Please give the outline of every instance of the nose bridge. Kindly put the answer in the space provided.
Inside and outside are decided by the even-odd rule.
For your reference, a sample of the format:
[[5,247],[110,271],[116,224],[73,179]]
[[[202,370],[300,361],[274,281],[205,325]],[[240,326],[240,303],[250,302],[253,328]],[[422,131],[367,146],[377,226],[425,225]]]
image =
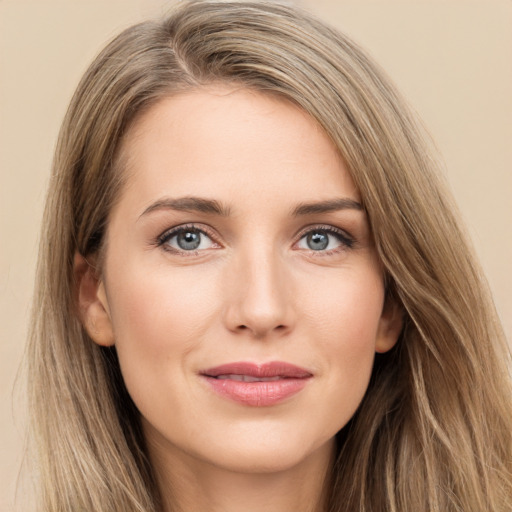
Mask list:
[[291,328],[293,321],[293,307],[291,299],[291,284],[287,278],[288,273],[281,254],[268,241],[252,244],[239,253],[231,269],[230,281],[232,288],[228,316],[229,329],[239,331],[248,330],[256,337],[263,337],[274,331],[284,332]]

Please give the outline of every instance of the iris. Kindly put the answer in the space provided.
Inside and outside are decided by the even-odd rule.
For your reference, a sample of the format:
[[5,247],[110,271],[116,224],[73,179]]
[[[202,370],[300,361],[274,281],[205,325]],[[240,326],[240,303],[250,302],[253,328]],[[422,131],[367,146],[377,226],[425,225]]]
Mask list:
[[176,240],[179,247],[183,250],[194,250],[198,248],[201,242],[201,233],[196,230],[189,230],[180,232],[176,236]]
[[306,241],[309,248],[316,251],[326,249],[329,243],[329,239],[328,234],[322,231],[315,231],[308,234]]

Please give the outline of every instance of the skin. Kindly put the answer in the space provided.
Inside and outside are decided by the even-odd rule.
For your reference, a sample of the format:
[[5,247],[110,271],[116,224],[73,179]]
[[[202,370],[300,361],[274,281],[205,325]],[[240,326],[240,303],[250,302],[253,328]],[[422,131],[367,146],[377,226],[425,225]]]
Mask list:
[[[128,180],[109,218],[104,266],[99,277],[79,254],[75,262],[80,279],[79,299],[84,323],[94,342],[106,346],[115,344],[126,386],[141,414],[150,454],[166,504],[172,500],[179,510],[210,511],[319,511],[324,509],[324,483],[332,462],[335,435],[355,412],[367,389],[375,353],[388,351],[396,342],[402,323],[394,305],[384,301],[383,275],[372,242],[365,211],[354,206],[361,199],[341,157],[315,121],[289,102],[256,92],[217,85],[164,99],[143,114],[130,129],[121,149]],[[312,376],[300,392],[270,407],[249,407],[214,393],[199,373],[204,369],[234,361],[266,362],[278,360],[305,368]],[[214,200],[225,207],[225,215],[209,212],[173,209],[164,203],[170,199],[192,197]],[[197,250],[180,250],[177,236],[163,234],[181,224],[206,232]],[[350,206],[332,211],[293,213],[300,205],[342,199]],[[327,237],[329,245],[326,249],[311,248],[308,232]]]

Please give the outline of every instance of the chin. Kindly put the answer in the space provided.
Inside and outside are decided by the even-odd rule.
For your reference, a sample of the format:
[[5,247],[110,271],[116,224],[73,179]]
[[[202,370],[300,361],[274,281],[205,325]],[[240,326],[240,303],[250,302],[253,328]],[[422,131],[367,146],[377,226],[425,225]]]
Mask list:
[[244,474],[267,473],[276,473],[286,471],[305,463],[309,463],[310,459],[319,456],[323,456],[326,452],[331,453],[335,443],[334,437],[308,444],[304,437],[297,433],[296,435],[274,436],[265,436],[265,439],[251,440],[235,442],[232,438],[230,443],[223,442],[218,450],[209,450],[208,458],[213,465],[228,471]]

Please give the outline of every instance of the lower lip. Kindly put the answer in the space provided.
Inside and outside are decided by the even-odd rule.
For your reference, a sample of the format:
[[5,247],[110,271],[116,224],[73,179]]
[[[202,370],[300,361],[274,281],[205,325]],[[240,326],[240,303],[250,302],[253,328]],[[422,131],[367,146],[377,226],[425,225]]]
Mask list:
[[227,379],[221,379],[205,376],[204,377],[214,391],[220,395],[234,401],[248,406],[259,407],[271,406],[279,403],[291,397],[301,391],[305,386],[310,378],[287,378],[274,381],[246,382]]

